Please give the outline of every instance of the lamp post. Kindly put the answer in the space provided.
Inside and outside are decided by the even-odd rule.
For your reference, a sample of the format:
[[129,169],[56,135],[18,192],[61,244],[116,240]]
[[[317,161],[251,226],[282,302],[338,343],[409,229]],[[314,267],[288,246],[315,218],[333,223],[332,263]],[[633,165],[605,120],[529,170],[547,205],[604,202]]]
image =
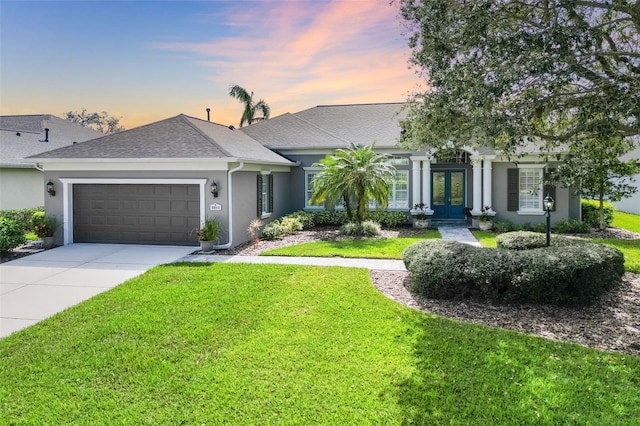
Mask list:
[[553,208],[554,204],[554,199],[549,195],[551,194],[547,194],[544,199],[543,202],[544,208],[546,212],[546,246],[549,247],[550,245],[550,213]]

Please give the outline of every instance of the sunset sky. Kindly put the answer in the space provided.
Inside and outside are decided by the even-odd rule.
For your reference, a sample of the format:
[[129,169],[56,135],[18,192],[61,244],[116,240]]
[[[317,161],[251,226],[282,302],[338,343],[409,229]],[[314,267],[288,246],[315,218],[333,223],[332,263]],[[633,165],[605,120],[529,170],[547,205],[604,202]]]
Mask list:
[[410,53],[397,10],[385,0],[143,1],[2,1],[0,5],[0,111],[1,115],[47,113],[60,116],[70,110],[107,111],[110,115],[120,117],[123,126],[130,128],[183,113],[206,119],[205,107],[212,107],[212,121],[237,126],[242,112],[242,104],[228,96],[229,85],[237,83],[271,105],[272,116],[306,109],[316,105],[404,101],[409,92],[421,89],[420,80],[408,64]]

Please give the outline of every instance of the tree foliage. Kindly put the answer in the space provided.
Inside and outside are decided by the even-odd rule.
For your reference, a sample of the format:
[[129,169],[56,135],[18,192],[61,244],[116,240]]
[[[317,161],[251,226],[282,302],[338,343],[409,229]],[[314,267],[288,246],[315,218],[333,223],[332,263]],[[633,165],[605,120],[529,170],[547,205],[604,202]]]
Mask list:
[[318,167],[322,170],[313,178],[313,194],[310,201],[314,204],[326,203],[330,209],[343,202],[347,212],[348,219],[361,223],[365,220],[369,201],[373,200],[383,207],[387,207],[395,171],[395,167],[388,162],[389,155],[383,153],[379,154],[375,153],[373,144],[362,147],[352,146],[348,148],[338,149],[334,155],[328,155],[318,163],[313,164],[313,167]]
[[[257,121],[265,120],[269,118],[271,110],[265,101],[261,99],[256,102],[253,99],[254,92],[249,93],[246,89],[236,84],[230,86],[229,95],[239,100],[244,106],[243,114],[242,114],[240,122],[240,127],[243,127],[244,123],[251,124]],[[263,115],[257,118],[255,115],[259,110]]]
[[535,141],[542,148],[597,140],[622,141],[621,137],[640,134],[640,3],[630,0],[395,0],[406,23],[412,55],[411,62],[427,80],[430,87],[425,93],[415,93],[410,99],[403,139],[407,145],[438,148],[447,140],[456,145],[485,145],[511,153],[528,142]]
[[571,145],[570,152],[566,158],[556,169],[551,178],[555,183],[559,183],[566,187],[575,188],[580,195],[599,201],[599,208],[600,216],[599,225],[600,229],[605,229],[607,225],[605,218],[604,201],[617,201],[630,196],[639,190],[633,184],[634,180],[633,175],[640,173],[640,168],[636,163],[639,159],[631,159],[626,162],[620,160],[621,156],[634,148],[631,138],[626,138],[618,141],[609,139],[583,140]]
[[117,133],[125,130],[125,127],[120,125],[120,118],[111,116],[106,112],[104,111],[100,113],[94,112],[88,112],[84,107],[79,111],[68,111],[63,114],[63,118],[69,121],[73,122],[82,126],[91,128],[105,134]]

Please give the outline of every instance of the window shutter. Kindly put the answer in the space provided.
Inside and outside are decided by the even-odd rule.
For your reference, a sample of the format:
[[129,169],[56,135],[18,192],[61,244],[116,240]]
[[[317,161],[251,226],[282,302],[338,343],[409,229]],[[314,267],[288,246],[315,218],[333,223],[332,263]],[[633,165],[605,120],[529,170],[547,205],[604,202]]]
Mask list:
[[269,174],[268,177],[268,204],[269,202],[268,210],[270,213],[273,212],[274,201],[273,180],[273,174]]
[[257,178],[257,216],[261,218],[263,210],[262,201],[262,175],[258,173]]
[[517,211],[519,208],[519,170],[516,168],[509,168],[507,171],[507,211]]
[[[556,211],[556,206],[557,202],[556,197],[556,185],[546,184],[543,187],[543,199],[548,194],[555,200],[554,205],[551,211]],[[550,174],[551,175],[555,170],[556,169],[549,169],[547,173],[545,173],[545,183]]]

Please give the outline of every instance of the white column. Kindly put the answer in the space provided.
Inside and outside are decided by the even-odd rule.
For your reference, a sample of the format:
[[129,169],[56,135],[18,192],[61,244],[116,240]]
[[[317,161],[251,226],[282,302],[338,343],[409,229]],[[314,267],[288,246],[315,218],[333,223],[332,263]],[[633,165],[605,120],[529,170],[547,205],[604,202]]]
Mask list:
[[412,197],[413,203],[408,207],[412,208],[416,204],[420,202],[420,176],[421,160],[416,159],[412,159],[413,163],[412,176]]
[[492,160],[485,158],[483,162],[483,205],[493,207],[492,200]]
[[482,206],[482,183],[481,179],[482,175],[481,164],[481,159],[477,158],[472,160],[473,168],[473,206],[472,213],[480,214]]
[[423,180],[422,185],[422,202],[426,205],[432,208],[431,203],[431,163],[430,159],[423,160],[423,167],[422,176]]

